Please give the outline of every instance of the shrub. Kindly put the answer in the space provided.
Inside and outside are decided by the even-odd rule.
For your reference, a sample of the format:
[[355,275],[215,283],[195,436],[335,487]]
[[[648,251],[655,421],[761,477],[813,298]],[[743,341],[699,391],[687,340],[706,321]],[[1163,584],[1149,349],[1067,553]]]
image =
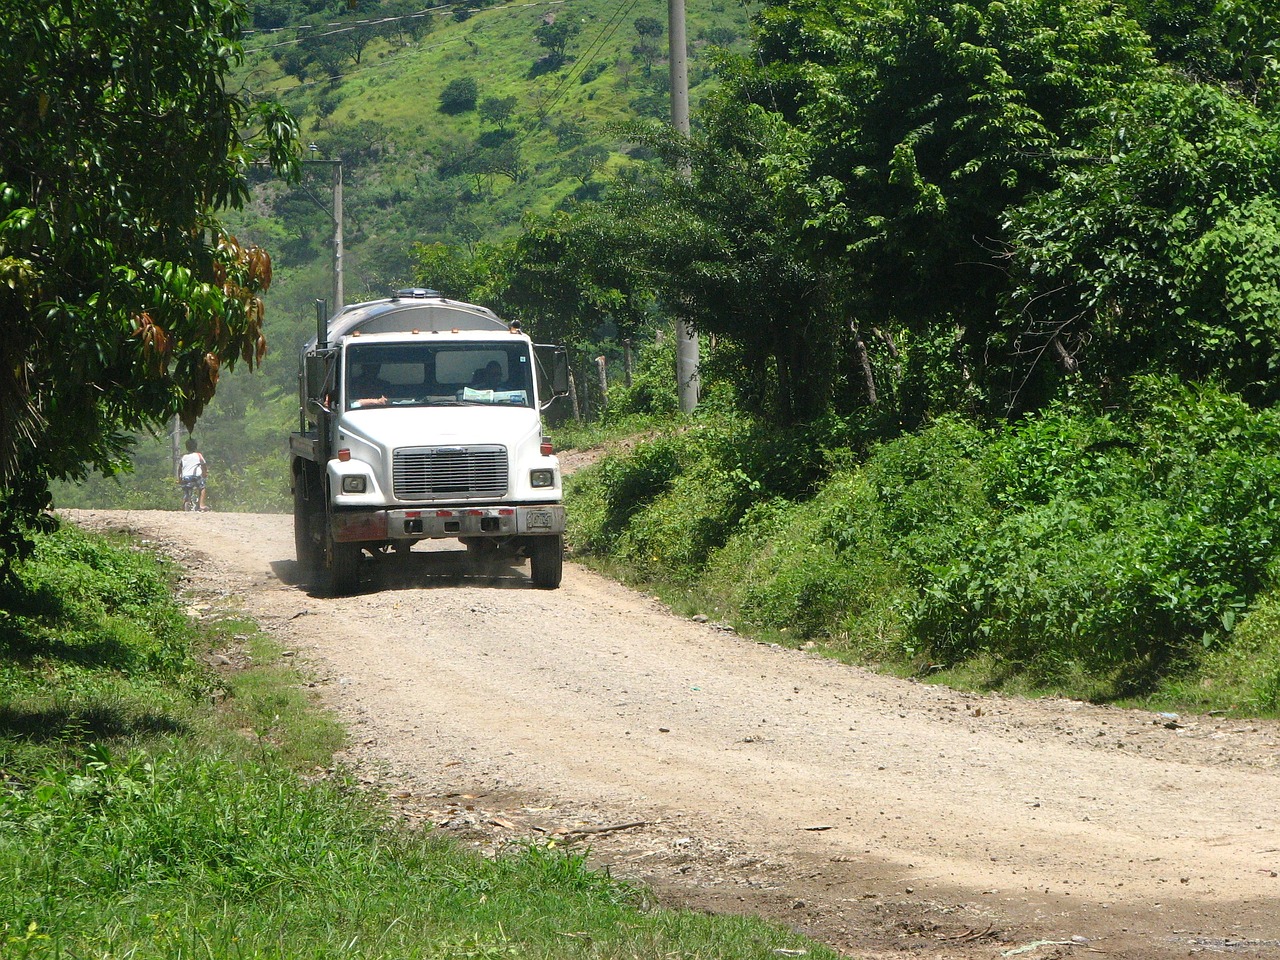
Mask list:
[[1280,593],[1270,590],[1258,597],[1235,629],[1230,643],[1211,653],[1204,664],[1205,674],[1213,678],[1212,682],[1242,689],[1247,699],[1239,705],[1256,712],[1280,712]]
[[439,98],[439,106],[440,112],[451,115],[472,111],[476,109],[479,95],[478,83],[473,77],[455,78],[447,84],[442,91]]
[[612,549],[631,518],[665,490],[680,472],[679,436],[663,436],[638,445],[625,455],[607,458],[594,466],[577,473],[566,482],[566,497],[572,503],[570,537],[575,549],[585,553],[607,553]]
[[[741,521],[732,539],[715,557],[707,579],[729,585],[728,601],[743,622],[782,631],[797,640],[817,638],[833,642],[843,633],[852,635],[859,646],[883,636],[883,623],[892,583],[899,578],[882,544],[842,555],[829,536],[834,526],[843,526],[843,518],[853,514],[866,499],[866,479],[859,474],[843,473],[832,478],[812,500],[798,504],[775,500],[753,507]],[[874,622],[877,626],[867,631],[862,625]]]
[[621,383],[610,386],[607,406],[603,419],[607,422],[614,422],[634,415],[673,416],[679,412],[679,401],[676,385],[676,355],[674,338],[667,338],[662,344],[641,350],[629,387]]
[[950,559],[924,570],[907,627],[915,643],[946,665],[980,652],[1047,680],[1076,665],[1113,678],[1116,692],[1146,691],[1162,676],[1192,667],[1206,650],[1226,642],[1236,620],[1264,584],[1280,527],[1274,492],[1280,482],[1280,430],[1271,414],[1258,414],[1216,391],[1171,384],[1141,383],[1146,396],[1136,415],[1125,419],[1059,410],[1008,432],[993,442],[987,454],[988,499],[999,512],[960,541]]

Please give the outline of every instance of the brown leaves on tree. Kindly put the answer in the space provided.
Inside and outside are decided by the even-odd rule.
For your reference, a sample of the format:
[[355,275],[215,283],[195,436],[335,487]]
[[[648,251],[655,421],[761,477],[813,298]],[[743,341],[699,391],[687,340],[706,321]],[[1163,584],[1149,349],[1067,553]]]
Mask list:
[[[140,341],[144,368],[149,375],[172,379],[180,396],[177,413],[189,430],[215,394],[223,364],[231,368],[238,360],[252,368],[263,360],[268,346],[264,331],[265,307],[260,294],[271,285],[272,267],[270,255],[258,245],[241,245],[233,235],[222,234],[217,243],[211,278],[221,294],[221,302],[199,318],[190,309],[184,319],[195,322],[195,328],[185,335],[160,325],[148,311],[135,316],[134,336]],[[174,372],[170,372],[175,356],[182,356]],[[202,350],[202,355],[192,356],[192,350]]]

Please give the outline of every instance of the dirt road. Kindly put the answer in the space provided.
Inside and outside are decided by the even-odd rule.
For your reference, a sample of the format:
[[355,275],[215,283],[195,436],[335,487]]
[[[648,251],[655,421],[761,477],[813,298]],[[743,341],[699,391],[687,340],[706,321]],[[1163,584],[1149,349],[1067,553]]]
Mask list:
[[401,803],[405,815],[485,844],[534,837],[589,844],[595,862],[653,885],[665,901],[720,912],[752,912],[776,918],[856,957],[1180,957],[1199,952],[1280,958],[1280,725],[1205,717],[1168,717],[1060,701],[1027,703],[889,679],[675,617],[656,602],[570,564],[561,590],[534,591],[520,566],[472,576],[452,545],[371,570],[371,589],[350,598],[322,599],[297,580],[289,517],[263,515],[74,512],[71,518],[88,527],[132,529],[189,566],[192,603],[216,610],[234,602],[284,643],[352,732],[348,759]]

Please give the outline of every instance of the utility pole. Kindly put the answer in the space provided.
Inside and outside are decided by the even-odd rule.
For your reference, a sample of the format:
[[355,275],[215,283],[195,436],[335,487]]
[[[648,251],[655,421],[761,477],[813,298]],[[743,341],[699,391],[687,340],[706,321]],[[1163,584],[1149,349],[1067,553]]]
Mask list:
[[[344,254],[343,217],[343,179],[342,162],[338,159],[320,159],[315,156],[319,150],[317,143],[312,143],[308,146],[313,157],[298,161],[303,164],[328,165],[331,169],[332,210],[328,212],[334,227],[333,242],[334,251],[333,256],[334,283],[333,290],[333,312],[340,311],[344,304],[343,258]],[[304,183],[300,183],[302,190],[323,210],[324,206]],[[255,165],[268,166],[268,161],[254,161]]]
[[[672,125],[677,132],[687,138],[690,132],[687,67],[687,48],[684,0],[668,0],[669,65]],[[699,363],[699,341],[696,333],[684,317],[676,317],[677,356],[677,386],[681,412],[691,413],[698,403],[700,384],[698,369]],[[686,163],[681,174],[687,179],[692,175]]]
[[341,311],[344,305],[343,254],[343,181],[342,162],[338,159],[329,160],[316,158],[319,148],[314,142],[308,146],[312,154],[312,159],[300,161],[306,163],[330,165],[332,172],[332,211],[330,215],[334,226],[333,246],[334,282],[334,297],[332,309],[334,313]]
[[334,277],[335,311],[340,311],[344,305],[343,260],[344,256],[343,215],[343,174],[341,161],[336,159],[333,163],[333,215],[335,231],[334,236]]

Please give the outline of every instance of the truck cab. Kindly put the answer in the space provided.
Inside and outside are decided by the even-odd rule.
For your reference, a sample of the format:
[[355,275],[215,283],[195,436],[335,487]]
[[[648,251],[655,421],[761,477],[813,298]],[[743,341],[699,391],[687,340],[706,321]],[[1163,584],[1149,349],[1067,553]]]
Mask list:
[[529,558],[533,586],[555,589],[561,581],[564,524],[559,463],[543,433],[542,409],[568,387],[563,348],[534,345],[516,324],[508,324],[483,307],[451,300],[429,290],[403,291],[389,299],[353,305],[325,321],[301,353],[299,430],[290,439],[296,551],[301,567],[323,573],[331,593],[355,590],[366,556],[405,553],[419,540],[455,538],[479,561],[499,553]]

